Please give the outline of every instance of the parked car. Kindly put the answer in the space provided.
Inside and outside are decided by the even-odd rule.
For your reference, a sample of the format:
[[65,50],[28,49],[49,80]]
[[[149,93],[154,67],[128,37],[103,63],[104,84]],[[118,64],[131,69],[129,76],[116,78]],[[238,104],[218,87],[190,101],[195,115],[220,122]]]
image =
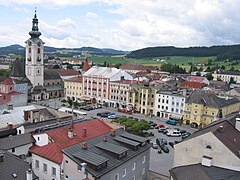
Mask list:
[[156,129],[162,128],[166,127],[162,124],[158,124],[160,125],[156,125],[155,128]]
[[89,111],[95,109],[91,106],[86,106],[81,109],[84,110]]
[[152,124],[153,122],[154,121],[149,121],[149,124]]
[[110,114],[109,116],[108,114],[108,119],[117,119],[121,117],[121,116],[114,114]]
[[172,125],[176,125],[176,120],[170,120],[170,119],[166,121],[166,123]]
[[157,123],[154,123],[154,122],[149,125],[151,126],[155,126],[153,127],[157,126]]
[[163,132],[161,133],[166,134],[169,132],[169,129],[165,128],[167,129],[163,130]]
[[184,139],[190,136],[192,134],[190,132],[186,132],[182,134],[182,139]]
[[167,146],[166,145],[162,145],[161,147],[160,145],[161,150],[166,153],[169,153],[169,150]]
[[180,133],[183,134],[187,132],[186,130],[180,130]]
[[166,130],[168,129],[165,128],[159,128],[158,131],[160,133],[162,133]]
[[112,112],[101,112],[96,114],[98,115],[97,116],[105,117],[109,117],[107,116]]
[[179,131],[175,130],[170,130],[167,132],[167,136],[177,136],[177,137],[181,136],[181,133]]
[[159,146],[155,143],[152,143],[152,147],[153,149],[157,149],[158,147]]
[[156,142],[159,147],[163,145],[167,145],[167,140],[166,139],[158,138],[157,137]]

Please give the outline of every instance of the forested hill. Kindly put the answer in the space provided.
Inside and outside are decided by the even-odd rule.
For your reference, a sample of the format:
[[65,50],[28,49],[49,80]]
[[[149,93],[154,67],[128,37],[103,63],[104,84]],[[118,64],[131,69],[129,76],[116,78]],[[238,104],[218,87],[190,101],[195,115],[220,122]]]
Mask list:
[[172,46],[158,47],[150,47],[133,51],[129,54],[128,53],[127,57],[132,58],[148,58],[154,57],[175,56],[179,56],[198,57],[217,56],[217,59],[220,60],[227,59],[231,59],[240,60],[240,45],[227,45],[229,46],[223,45],[225,46],[221,46],[201,47],[177,48]]

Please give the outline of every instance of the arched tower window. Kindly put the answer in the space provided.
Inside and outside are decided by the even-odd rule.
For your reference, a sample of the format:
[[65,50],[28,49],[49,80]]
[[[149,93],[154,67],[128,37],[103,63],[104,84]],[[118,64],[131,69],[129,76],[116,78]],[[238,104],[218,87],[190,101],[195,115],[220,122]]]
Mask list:
[[40,55],[41,50],[42,49],[38,48],[38,52]]
[[31,48],[29,46],[28,52],[31,53]]

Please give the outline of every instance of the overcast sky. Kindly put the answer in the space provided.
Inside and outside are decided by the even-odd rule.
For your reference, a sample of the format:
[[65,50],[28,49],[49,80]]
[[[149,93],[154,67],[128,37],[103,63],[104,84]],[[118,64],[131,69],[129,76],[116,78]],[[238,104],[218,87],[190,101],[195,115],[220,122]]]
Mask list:
[[5,46],[13,44],[17,44],[24,45],[24,43],[29,37],[28,33],[31,28],[31,21],[33,17],[35,6],[37,7],[37,14],[39,21],[39,28],[42,33],[41,39],[45,42],[47,46],[62,47],[74,47],[91,46],[101,48],[112,48],[124,50],[132,50],[152,46],[176,46],[180,47],[197,46],[206,46],[228,44],[238,44],[240,41],[240,0],[0,0],[0,46]]

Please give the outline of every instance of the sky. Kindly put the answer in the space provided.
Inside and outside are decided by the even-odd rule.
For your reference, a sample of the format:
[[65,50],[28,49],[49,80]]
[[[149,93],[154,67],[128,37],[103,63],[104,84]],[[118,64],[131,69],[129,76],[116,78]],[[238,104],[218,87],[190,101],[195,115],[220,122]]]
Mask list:
[[147,47],[158,46],[174,46],[179,47],[202,46],[240,44],[240,0],[6,0],[0,0],[0,47],[15,44],[25,45],[25,41],[30,37],[28,33],[31,29],[35,6],[37,9],[37,16],[39,20],[39,29],[43,35],[40,38],[44,41],[46,46],[74,48],[79,47],[88,46],[100,48],[111,48],[129,51]]

